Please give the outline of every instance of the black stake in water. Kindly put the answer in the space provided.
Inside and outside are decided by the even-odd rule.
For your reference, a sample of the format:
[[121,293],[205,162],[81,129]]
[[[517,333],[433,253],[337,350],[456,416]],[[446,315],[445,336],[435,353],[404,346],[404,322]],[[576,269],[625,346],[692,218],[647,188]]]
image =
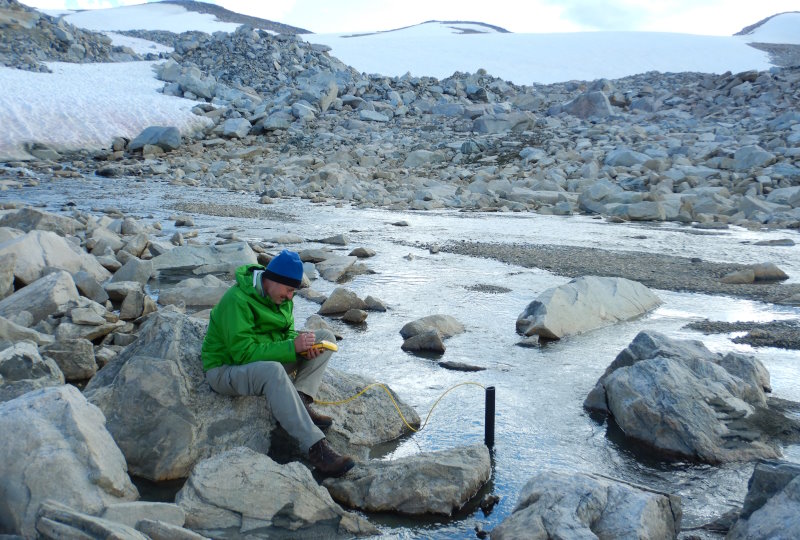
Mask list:
[[495,386],[490,386],[485,388],[485,445],[490,449],[492,449],[494,445],[495,429]]

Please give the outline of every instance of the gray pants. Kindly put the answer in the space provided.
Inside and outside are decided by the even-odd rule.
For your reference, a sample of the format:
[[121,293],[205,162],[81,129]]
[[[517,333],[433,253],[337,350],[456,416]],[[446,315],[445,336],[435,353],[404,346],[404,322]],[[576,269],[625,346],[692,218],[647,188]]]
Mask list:
[[[225,365],[209,370],[205,375],[207,381],[213,390],[221,394],[231,396],[264,395],[274,417],[289,434],[298,441],[301,449],[306,450],[325,436],[311,420],[297,392],[302,392],[314,398],[320,386],[325,369],[333,352],[327,350],[312,360],[301,358],[298,362],[284,364],[272,361],[258,361],[242,365]],[[335,336],[327,330],[319,330],[315,332],[317,341],[324,339],[335,342]],[[296,373],[294,382],[290,376],[291,373]]]

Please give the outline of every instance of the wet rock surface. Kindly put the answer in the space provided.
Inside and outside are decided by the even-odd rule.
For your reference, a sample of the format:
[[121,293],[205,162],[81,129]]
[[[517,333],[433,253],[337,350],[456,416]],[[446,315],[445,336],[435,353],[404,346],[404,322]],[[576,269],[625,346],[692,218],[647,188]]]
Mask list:
[[800,349],[800,321],[795,320],[785,321],[773,321],[764,323],[743,321],[739,322],[712,321],[706,320],[690,323],[687,327],[692,329],[699,330],[706,334],[721,333],[746,332],[745,335],[733,338],[732,342],[747,344],[756,347],[775,347],[795,350]]

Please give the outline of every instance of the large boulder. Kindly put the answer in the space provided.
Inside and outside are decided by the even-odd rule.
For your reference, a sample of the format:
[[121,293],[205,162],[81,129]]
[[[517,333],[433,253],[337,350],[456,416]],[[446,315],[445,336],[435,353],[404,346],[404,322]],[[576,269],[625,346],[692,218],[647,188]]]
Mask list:
[[636,486],[586,473],[567,473],[552,471],[543,471],[534,475],[523,487],[516,506],[509,517],[491,531],[492,540],[547,540],[555,538],[574,539],[599,538],[603,539],[644,538],[651,540],[672,540],[677,538],[682,517],[680,498]]
[[[204,381],[200,352],[207,323],[168,309],[151,314],[141,328],[137,339],[96,374],[85,390],[88,399],[100,407],[108,419],[108,426],[134,473],[152,480],[162,480],[186,477],[194,464],[207,456],[238,446],[246,446],[258,452],[266,453],[270,450],[275,422],[261,396],[231,398],[214,393]],[[392,403],[378,388],[349,403],[326,410],[334,419],[334,425],[328,431],[328,437],[340,448],[352,448],[360,455],[366,455],[372,446],[398,438],[406,431]],[[317,400],[341,401],[354,395],[373,382],[364,378],[327,369]],[[411,408],[399,401],[405,417],[418,426],[419,418]]]
[[720,354],[709,351],[701,342],[673,340],[659,332],[639,332],[629,346],[618,355],[583,403],[586,409],[611,415],[625,434],[656,449],[665,455],[714,463],[779,457],[780,452],[769,434],[782,424],[796,431],[796,423],[768,409],[765,393],[769,388],[769,376],[763,365],[756,358],[736,353]]
[[23,341],[27,340],[39,345],[45,345],[54,342],[54,337],[20,325],[4,317],[0,317],[0,340],[4,340],[12,342]]
[[18,290],[13,294],[0,301],[0,316],[9,317],[24,310],[30,312],[33,317],[33,324],[37,323],[52,314],[66,311],[68,307],[79,304],[79,296],[72,277],[66,271],[55,271]]
[[9,401],[31,391],[42,388],[63,385],[65,381],[64,376],[54,360],[40,355],[36,345],[27,341],[21,341],[10,345],[0,351],[0,402]]
[[37,533],[37,539],[46,540],[78,539],[85,540],[103,540],[112,538],[116,540],[150,540],[150,537],[136,530],[133,526],[98,517],[84,512],[77,511],[66,505],[51,500],[47,500],[42,503],[37,513],[35,528]]
[[44,346],[41,350],[42,354],[55,360],[67,381],[80,381],[90,379],[96,372],[98,368],[96,361],[92,342],[86,339],[77,338],[60,341]]
[[366,309],[367,306],[364,300],[360,299],[355,293],[342,287],[337,287],[323,302],[319,310],[319,314],[324,315],[341,314],[353,309]]
[[57,268],[73,273],[83,270],[102,283],[112,275],[98,262],[96,258],[74,247],[64,238],[53,232],[33,230],[22,236],[7,241],[0,244],[0,255],[12,253],[16,255],[14,270],[15,277],[24,284],[28,284],[42,277],[46,268]]
[[343,255],[339,256],[333,256],[316,263],[316,269],[324,279],[333,282],[337,282],[344,277],[357,260],[358,258],[354,256],[348,256]]
[[14,269],[16,265],[16,253],[5,253],[0,255],[0,300],[8,296],[14,292]]
[[583,276],[572,280],[564,285],[546,290],[521,313],[516,323],[517,332],[527,336],[536,335],[548,339],[558,339],[570,335],[578,334],[639,316],[653,309],[662,303],[660,299],[641,283],[623,278],[591,276]]
[[157,146],[166,151],[177,149],[181,144],[181,134],[177,127],[171,126],[150,126],[146,128],[129,143],[127,150],[131,152],[142,149],[147,145]]
[[0,404],[0,433],[13,435],[4,437],[0,449],[0,492],[3,496],[0,502],[0,530],[30,538],[37,537],[35,526],[37,512],[41,503],[48,498],[89,514],[98,514],[109,504],[138,499],[138,492],[128,476],[124,457],[105,427],[105,420],[101,411],[87,401],[78,389],[69,384],[30,392],[16,399]]
[[317,484],[309,470],[298,462],[280,465],[267,456],[240,446],[197,463],[185,484],[176,497],[176,502],[186,512],[186,526],[206,536],[217,538],[332,538],[344,536],[378,535],[378,530],[361,517],[345,511],[334,502],[326,490]]
[[152,259],[153,269],[163,277],[174,275],[182,276],[187,273],[197,275],[226,272],[232,275],[238,266],[257,263],[257,256],[246,242],[236,242],[227,244],[203,246],[179,246]]
[[488,448],[483,443],[470,446],[418,454],[389,461],[373,461],[358,465],[342,478],[328,478],[323,483],[335,500],[347,506],[370,512],[399,512],[405,514],[435,514],[450,515],[472,498],[491,476],[491,462]]
[[784,538],[800,538],[800,465],[786,462],[766,461],[756,465],[748,485],[748,489],[743,508],[738,520],[729,532],[726,540],[738,540]]
[[106,414],[108,428],[126,458],[133,474],[155,481],[187,477],[196,462],[214,453],[242,445],[265,452],[269,449],[271,431],[276,425],[266,412],[263,398],[249,397],[234,399],[214,393],[204,381],[200,351],[208,323],[168,310],[163,310],[151,315],[141,328],[138,339],[94,375],[85,390],[86,397]]

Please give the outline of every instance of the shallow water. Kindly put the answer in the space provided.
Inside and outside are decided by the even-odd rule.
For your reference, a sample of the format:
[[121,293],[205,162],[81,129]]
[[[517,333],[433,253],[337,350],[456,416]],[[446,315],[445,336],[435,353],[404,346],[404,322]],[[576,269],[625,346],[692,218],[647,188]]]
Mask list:
[[[546,289],[568,281],[545,271],[447,253],[431,254],[414,244],[464,240],[569,245],[635,251],[648,251],[727,262],[775,262],[790,275],[792,283],[800,280],[800,248],[753,246],[757,240],[798,237],[795,231],[756,232],[733,228],[706,234],[675,224],[612,224],[585,216],[563,217],[517,214],[438,212],[401,212],[320,205],[298,200],[277,201],[269,206],[258,205],[254,194],[171,186],[165,182],[91,179],[44,182],[38,187],[0,193],[0,200],[21,200],[57,210],[70,200],[79,209],[115,207],[133,215],[162,222],[167,239],[175,230],[169,218],[178,202],[202,202],[264,209],[294,216],[294,221],[229,218],[192,214],[201,239],[212,239],[218,233],[235,231],[240,239],[261,240],[286,231],[314,240],[344,232],[350,241],[343,254],[358,246],[372,247],[378,255],[362,261],[375,273],[357,276],[345,286],[363,298],[371,294],[390,306],[388,313],[370,313],[366,324],[354,328],[334,319],[331,323],[343,337],[331,366],[384,381],[425,418],[437,398],[451,386],[468,381],[497,388],[496,438],[493,480],[485,490],[503,497],[489,517],[472,505],[453,518],[406,519],[393,516],[369,516],[387,534],[402,538],[472,538],[476,524],[489,531],[511,513],[521,488],[534,471],[549,468],[600,473],[682,496],[685,528],[700,525],[742,504],[753,463],[718,466],[663,462],[623,441],[615,428],[593,421],[582,408],[582,401],[611,361],[642,330],[656,330],[678,338],[700,339],[712,350],[754,353],[769,369],[775,397],[800,402],[800,352],[733,344],[727,334],[706,336],[682,327],[698,319],[763,321],[800,317],[800,309],[718,296],[656,291],[665,303],[647,316],[533,349],[516,346],[515,320],[529,302]],[[436,407],[426,428],[391,447],[379,460],[483,441],[484,394],[480,387],[469,385],[452,390]],[[486,367],[485,371],[467,373],[444,370],[435,359],[403,353],[399,330],[405,323],[430,314],[450,314],[466,325],[467,333],[446,340],[447,351],[441,359]],[[299,325],[320,306],[297,297],[296,316]],[[312,287],[328,295],[337,285],[317,279]],[[800,448],[792,446],[783,451],[787,460],[800,462]],[[321,246],[311,241],[286,247],[297,249]],[[404,219],[408,227],[392,225]]]

